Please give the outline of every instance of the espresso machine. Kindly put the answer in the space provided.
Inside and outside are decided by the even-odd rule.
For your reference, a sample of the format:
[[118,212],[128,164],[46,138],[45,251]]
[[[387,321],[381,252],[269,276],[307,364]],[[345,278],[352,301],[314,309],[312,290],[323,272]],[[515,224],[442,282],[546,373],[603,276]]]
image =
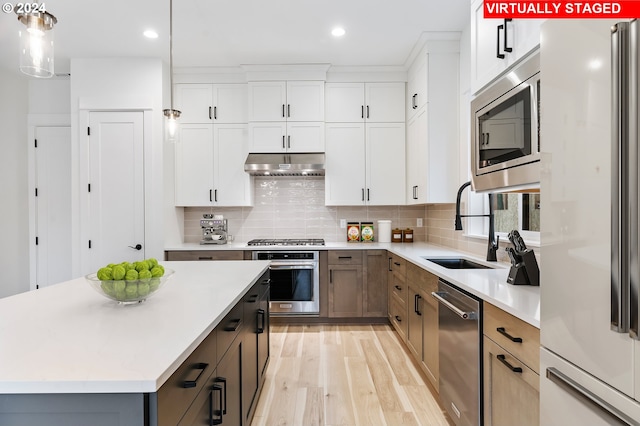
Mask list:
[[199,244],[226,244],[228,235],[227,219],[224,219],[218,216],[215,217],[211,214],[204,214],[202,219],[199,221],[202,229],[202,238]]

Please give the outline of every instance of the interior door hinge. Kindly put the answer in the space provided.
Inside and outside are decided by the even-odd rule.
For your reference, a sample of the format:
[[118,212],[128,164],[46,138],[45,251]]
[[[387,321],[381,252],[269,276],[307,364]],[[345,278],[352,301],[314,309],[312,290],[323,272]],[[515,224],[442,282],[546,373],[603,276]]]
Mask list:
[[88,248],[91,249],[92,248],[92,244],[90,239],[88,242]]
[[90,127],[87,127],[87,135],[90,136]]

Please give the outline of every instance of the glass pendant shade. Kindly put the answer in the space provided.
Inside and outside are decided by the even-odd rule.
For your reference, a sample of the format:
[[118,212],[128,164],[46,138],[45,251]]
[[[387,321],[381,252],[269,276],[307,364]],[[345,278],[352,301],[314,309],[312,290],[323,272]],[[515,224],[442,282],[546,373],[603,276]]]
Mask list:
[[46,12],[39,12],[35,11],[28,14],[19,14],[18,19],[26,26],[19,31],[20,44],[19,42],[20,71],[28,75],[40,78],[51,78],[54,74],[54,39],[53,26],[57,23],[57,19],[52,15]]
[[179,141],[180,135],[180,128],[178,119],[181,113],[179,110],[171,109],[164,109],[163,111],[165,118],[165,141],[175,143]]

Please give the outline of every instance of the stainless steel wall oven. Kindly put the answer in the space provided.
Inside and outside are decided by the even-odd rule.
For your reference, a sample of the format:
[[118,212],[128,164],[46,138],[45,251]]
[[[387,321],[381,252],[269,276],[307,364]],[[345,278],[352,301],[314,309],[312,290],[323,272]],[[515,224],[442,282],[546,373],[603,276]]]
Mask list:
[[319,251],[287,251],[279,250],[277,251],[254,251],[251,257],[255,260],[270,260],[270,311],[272,316],[287,315],[319,315]]

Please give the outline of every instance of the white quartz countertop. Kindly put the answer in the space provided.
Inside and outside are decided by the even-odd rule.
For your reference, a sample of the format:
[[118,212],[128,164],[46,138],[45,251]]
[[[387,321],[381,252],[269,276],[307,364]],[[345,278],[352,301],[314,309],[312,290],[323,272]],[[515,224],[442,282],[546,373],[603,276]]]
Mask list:
[[156,294],[141,304],[122,306],[100,295],[82,278],[76,279],[38,290],[0,299],[0,394],[37,393],[124,393],[155,392],[217,325],[268,268],[269,261],[235,261],[195,262],[160,262],[166,267],[176,271],[172,279]]
[[[506,282],[511,264],[498,262],[486,262],[484,258],[438,245],[426,243],[364,243],[326,242],[326,246],[248,246],[246,242],[233,242],[228,244],[218,245],[204,245],[187,243],[168,246],[164,250],[308,250],[347,250],[384,249],[396,254],[451,283],[460,288],[469,292],[526,322],[538,328],[540,327],[540,287],[521,285],[511,285]],[[448,269],[423,259],[423,257],[461,257],[494,267],[496,269],[470,269],[462,270]]]

